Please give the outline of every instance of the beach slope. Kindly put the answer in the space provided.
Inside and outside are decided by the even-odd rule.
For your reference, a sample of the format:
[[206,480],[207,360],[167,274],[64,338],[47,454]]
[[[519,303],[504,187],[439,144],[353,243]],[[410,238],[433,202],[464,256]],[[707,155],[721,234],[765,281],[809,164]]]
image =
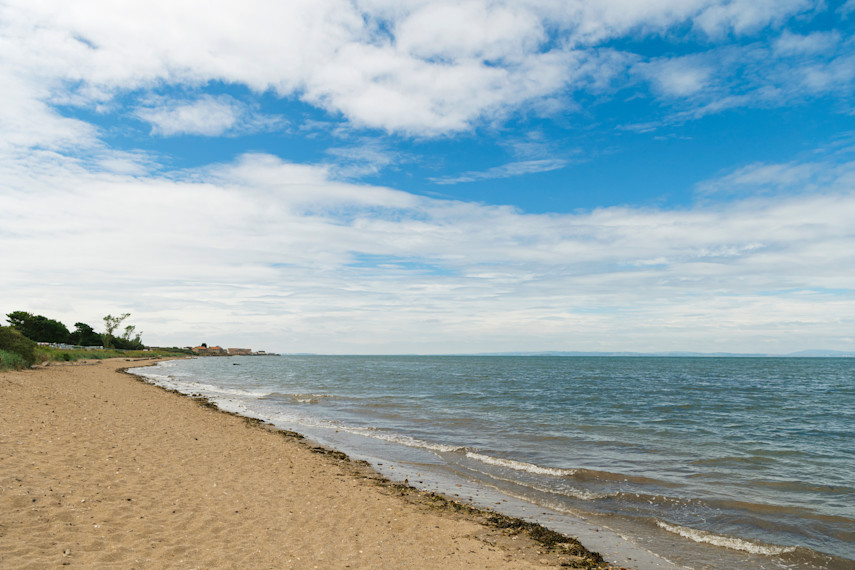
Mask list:
[[432,500],[415,501],[406,493],[338,454],[317,453],[310,444],[145,383],[121,371],[122,367],[144,365],[122,359],[95,363],[49,366],[42,369],[0,373],[0,565],[4,568],[37,568],[65,566],[145,568],[393,568],[540,568],[575,563],[572,555],[548,551],[526,535],[483,525],[477,515],[431,506]]

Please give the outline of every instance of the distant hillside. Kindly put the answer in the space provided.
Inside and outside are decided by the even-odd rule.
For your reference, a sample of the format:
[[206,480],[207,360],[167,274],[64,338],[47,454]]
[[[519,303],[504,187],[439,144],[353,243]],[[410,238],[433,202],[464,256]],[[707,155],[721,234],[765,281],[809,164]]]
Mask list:
[[788,354],[787,357],[855,357],[855,351],[847,351],[849,352],[830,350],[814,349],[812,350],[806,350]]

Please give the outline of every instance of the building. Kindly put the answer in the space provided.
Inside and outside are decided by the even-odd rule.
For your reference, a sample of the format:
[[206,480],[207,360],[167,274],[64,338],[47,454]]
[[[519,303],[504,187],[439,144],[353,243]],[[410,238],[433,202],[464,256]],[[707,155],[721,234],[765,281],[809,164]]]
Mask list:
[[222,347],[216,346],[210,346],[210,347],[202,345],[191,348],[194,354],[206,356],[214,356],[223,355],[227,353]]

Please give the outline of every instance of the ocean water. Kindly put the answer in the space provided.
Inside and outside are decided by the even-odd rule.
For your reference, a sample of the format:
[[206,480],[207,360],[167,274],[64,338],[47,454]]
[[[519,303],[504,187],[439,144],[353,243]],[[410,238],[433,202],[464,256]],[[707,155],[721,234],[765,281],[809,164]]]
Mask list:
[[421,487],[466,494],[465,499],[537,520],[560,531],[575,530],[572,521],[613,531],[631,543],[681,568],[855,568],[855,359],[805,358],[512,357],[440,356],[274,356],[188,359],[135,370],[152,382],[190,394],[203,394],[227,409],[290,429],[369,461],[386,473]]

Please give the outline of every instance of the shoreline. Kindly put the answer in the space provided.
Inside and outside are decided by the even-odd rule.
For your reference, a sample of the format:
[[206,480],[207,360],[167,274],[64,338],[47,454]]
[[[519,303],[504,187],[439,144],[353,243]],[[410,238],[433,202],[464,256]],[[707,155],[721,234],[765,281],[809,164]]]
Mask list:
[[311,567],[384,567],[392,565],[503,568],[538,567],[610,567],[578,542],[537,525],[385,479],[365,462],[351,460],[344,453],[314,445],[297,434],[222,410],[211,403],[159,387],[125,369],[146,366],[141,360],[116,359],[91,363],[55,364],[40,369],[0,373],[3,460],[0,464],[0,559],[15,567],[54,565],[190,566]]

